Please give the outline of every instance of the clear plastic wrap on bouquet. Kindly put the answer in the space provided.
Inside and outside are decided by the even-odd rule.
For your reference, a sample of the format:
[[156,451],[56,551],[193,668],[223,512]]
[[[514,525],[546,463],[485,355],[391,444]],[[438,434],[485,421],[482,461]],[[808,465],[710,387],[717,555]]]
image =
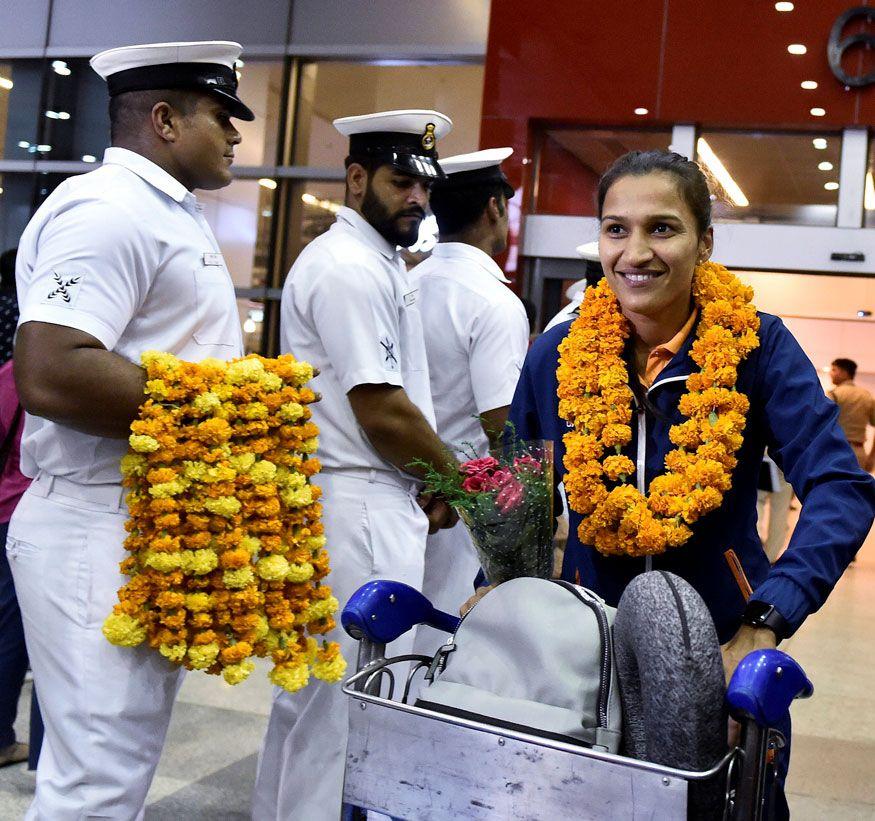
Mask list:
[[540,440],[530,441],[514,440],[494,455],[471,459],[460,464],[458,475],[450,477],[430,472],[426,479],[429,490],[439,493],[456,509],[470,533],[483,569],[490,583],[497,584],[518,577],[550,578],[553,565],[553,442]]

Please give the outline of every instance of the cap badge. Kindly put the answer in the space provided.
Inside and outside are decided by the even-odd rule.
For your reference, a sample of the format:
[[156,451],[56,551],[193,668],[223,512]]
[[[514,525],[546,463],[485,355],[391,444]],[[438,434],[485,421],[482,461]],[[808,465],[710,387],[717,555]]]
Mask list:
[[435,129],[435,123],[427,123],[421,142],[423,149],[430,151],[434,149],[436,144]]

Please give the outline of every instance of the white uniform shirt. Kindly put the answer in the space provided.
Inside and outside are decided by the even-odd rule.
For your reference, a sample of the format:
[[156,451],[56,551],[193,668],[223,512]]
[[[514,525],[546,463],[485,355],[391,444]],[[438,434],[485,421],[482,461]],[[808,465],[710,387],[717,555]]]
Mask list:
[[528,345],[529,327],[522,301],[504,284],[508,281],[495,261],[481,250],[465,243],[437,243],[431,256],[410,273],[418,279],[432,393],[439,437],[453,449],[467,442],[481,455],[488,450],[488,440],[477,417],[480,413],[511,404]]
[[[16,269],[21,324],[36,321],[75,328],[96,337],[105,348],[139,365],[141,352],[154,348],[194,362],[212,356],[227,360],[243,354],[242,335],[232,282],[215,239],[193,194],[164,170],[139,154],[115,146],[106,150],[103,165],[95,171],[66,180],[50,196],[31,219],[21,238]],[[119,461],[127,449],[126,441],[90,435],[28,414],[22,441],[22,470],[31,477],[40,471],[86,484],[120,482]]]
[[434,417],[428,379],[428,371],[416,293],[397,250],[354,210],[343,206],[331,228],[308,245],[294,263],[284,285],[281,312],[281,348],[321,370],[312,387],[323,395],[321,401],[312,405],[313,417],[320,429],[320,460],[326,468],[366,468],[396,470],[376,452],[359,426],[346,394],[354,387],[364,384],[387,384],[401,387],[433,427]]

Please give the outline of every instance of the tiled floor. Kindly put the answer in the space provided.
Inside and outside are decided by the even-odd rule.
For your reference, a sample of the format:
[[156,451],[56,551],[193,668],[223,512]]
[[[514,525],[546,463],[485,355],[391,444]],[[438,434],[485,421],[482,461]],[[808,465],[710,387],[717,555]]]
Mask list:
[[[816,686],[813,699],[793,705],[793,758],[788,785],[793,818],[802,821],[842,821],[875,819],[875,588],[875,530],[855,563],[846,573],[823,610],[811,618],[785,648],[798,659]],[[270,689],[264,664],[243,684],[233,689],[214,677],[192,674],[187,677],[175,709],[167,744],[148,798],[146,821],[229,821],[247,818],[257,753],[270,707]],[[21,766],[0,769],[0,819],[11,821],[22,817],[30,799],[35,778]],[[29,690],[23,694],[19,722],[21,734],[26,732]]]

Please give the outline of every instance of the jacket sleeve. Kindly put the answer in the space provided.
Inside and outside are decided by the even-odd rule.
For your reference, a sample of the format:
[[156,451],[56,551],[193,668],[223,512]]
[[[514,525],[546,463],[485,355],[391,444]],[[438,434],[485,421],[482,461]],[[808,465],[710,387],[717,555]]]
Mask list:
[[814,368],[793,336],[779,320],[770,318],[773,323],[763,337],[757,393],[763,414],[769,453],[782,470],[802,503],[801,514],[787,549],[753,593],[752,598],[773,605],[789,623],[791,632],[795,632],[807,616],[819,609],[866,538],[875,516],[875,480],[859,468],[856,458],[837,422],[838,408],[825,396]]

